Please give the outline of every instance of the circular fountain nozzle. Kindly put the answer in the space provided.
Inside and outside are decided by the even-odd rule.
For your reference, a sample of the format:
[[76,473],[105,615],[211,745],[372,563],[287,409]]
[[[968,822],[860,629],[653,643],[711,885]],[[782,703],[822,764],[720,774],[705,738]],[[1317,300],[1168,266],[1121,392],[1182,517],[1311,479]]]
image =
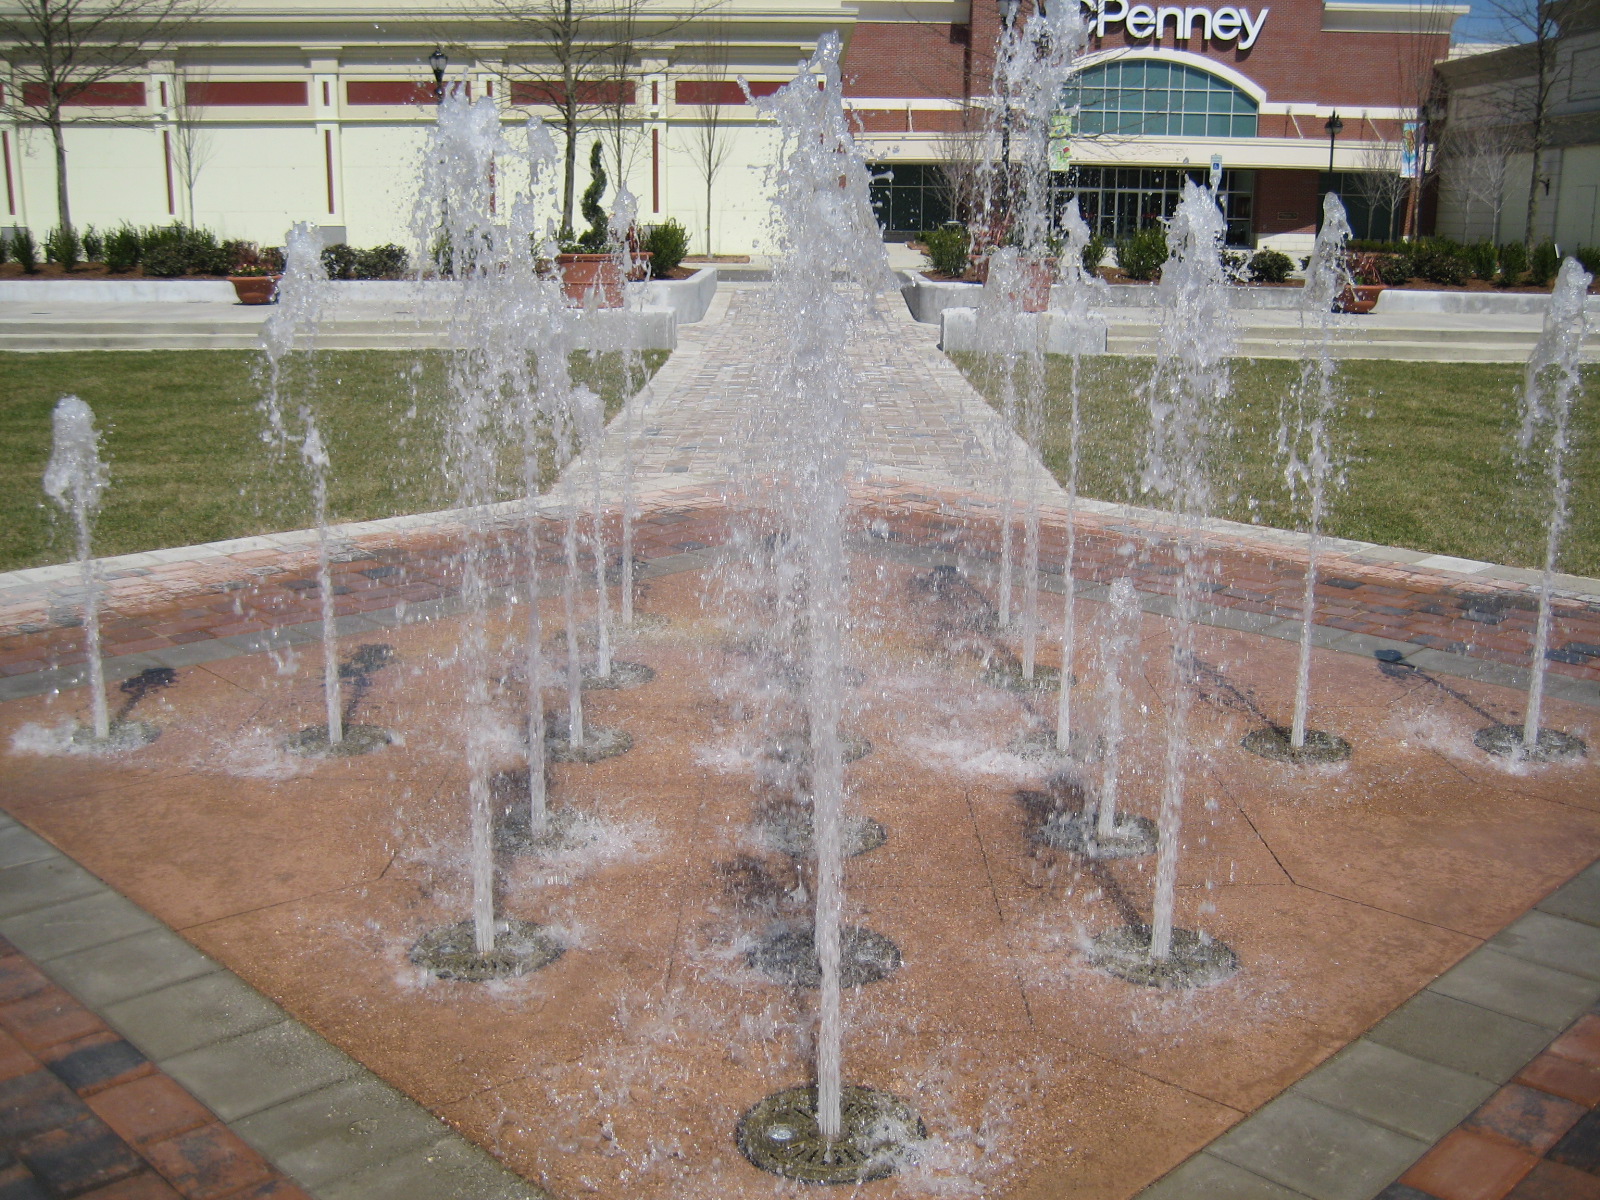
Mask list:
[[[794,858],[809,858],[815,854],[812,817],[809,811],[788,809],[761,823],[762,836],[769,847]],[[869,817],[847,816],[842,821],[841,848],[845,857],[854,857],[871,851],[883,845],[887,839],[887,829],[879,822]]]
[[568,717],[563,713],[546,715],[546,729],[545,752],[550,761],[564,763],[592,763],[624,754],[631,749],[633,742],[631,735],[626,730],[590,723],[585,723],[583,743],[574,746],[570,739]]
[[1240,966],[1238,956],[1223,943],[1191,930],[1173,929],[1169,954],[1163,959],[1151,958],[1151,931],[1147,925],[1118,927],[1094,937],[1088,959],[1097,968],[1131,983],[1166,989],[1180,989],[1207,986],[1222,982],[1236,973]]
[[1155,824],[1147,818],[1135,814],[1116,813],[1110,835],[1099,834],[1097,815],[1092,811],[1054,814],[1031,832],[1031,840],[1054,849],[1080,854],[1093,859],[1119,859],[1145,856],[1154,852],[1158,844],[1158,833]]
[[917,1146],[928,1137],[924,1123],[908,1101],[891,1093],[845,1083],[842,1089],[840,1137],[830,1142],[823,1138],[817,1119],[817,1088],[810,1085],[791,1088],[764,1098],[744,1113],[736,1129],[736,1142],[742,1154],[758,1169],[801,1182],[838,1185],[862,1183],[890,1176],[911,1162]]
[[1348,760],[1352,753],[1351,743],[1338,735],[1318,730],[1306,730],[1303,746],[1292,747],[1290,731],[1280,726],[1265,726],[1250,731],[1241,741],[1240,745],[1255,754],[1272,760],[1300,765],[1331,764]]
[[[776,982],[792,987],[813,988],[821,986],[821,970],[815,948],[814,931],[810,926],[783,929],[763,939],[750,949],[747,955],[748,966]],[[903,964],[902,954],[892,939],[863,928],[847,926],[840,929],[840,985],[854,987],[881,981],[897,971]]]
[[525,802],[510,805],[503,809],[494,823],[493,835],[495,850],[511,854],[554,854],[581,849],[594,843],[600,835],[592,822],[586,821],[578,811],[564,805],[545,809],[542,826],[537,830],[533,828],[531,806]]
[[71,736],[71,743],[75,750],[96,753],[113,753],[140,748],[153,742],[160,736],[160,728],[148,722],[124,719],[111,721],[106,738],[97,738],[91,725],[79,724],[74,726]]
[[428,932],[412,948],[409,955],[411,961],[442,979],[467,982],[480,982],[521,976],[549,965],[564,955],[565,945],[547,927],[508,917],[496,923],[495,948],[484,954],[476,949],[474,921],[469,920]]
[[[1020,663],[996,659],[990,663],[981,675],[982,681],[996,688],[1027,694],[1053,692],[1059,690],[1061,679],[1060,669],[1040,664],[1036,665],[1031,678],[1024,675]],[[1069,687],[1075,685],[1076,679],[1069,679]]]
[[304,757],[351,757],[366,754],[391,743],[393,736],[388,730],[373,725],[353,724],[344,726],[342,740],[336,743],[330,742],[328,726],[323,724],[307,727],[290,736],[284,746],[288,752]]
[[585,690],[627,690],[650,683],[657,675],[655,669],[645,664],[631,661],[613,660],[609,674],[602,675],[593,667],[583,670],[581,686]]
[[1552,762],[1578,758],[1586,755],[1587,747],[1585,742],[1581,737],[1546,727],[1539,727],[1534,745],[1524,746],[1524,726],[1497,723],[1478,730],[1474,737],[1474,743],[1484,752],[1501,757],[1518,757],[1533,762]]

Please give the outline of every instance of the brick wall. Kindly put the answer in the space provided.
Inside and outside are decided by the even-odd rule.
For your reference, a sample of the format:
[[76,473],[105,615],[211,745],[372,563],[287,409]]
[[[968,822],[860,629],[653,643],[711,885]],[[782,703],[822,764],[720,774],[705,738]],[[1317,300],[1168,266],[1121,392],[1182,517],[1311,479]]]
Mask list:
[[[1322,31],[1322,0],[1245,0],[1254,17],[1266,6],[1270,11],[1256,43],[1247,51],[1239,51],[1234,41],[1175,40],[1171,24],[1167,25],[1159,46],[1199,54],[1240,71],[1265,89],[1270,101],[1347,106],[1414,106],[1418,82],[1431,75],[1431,64],[1448,51],[1448,36],[1327,32]],[[1091,39],[1091,49],[1149,49],[1157,45],[1153,38],[1136,39],[1127,35],[1124,24],[1109,26],[1105,40]]]
[[947,24],[859,22],[851,32],[842,65],[846,95],[851,97],[930,98],[960,98],[967,94],[967,26]]
[[1258,235],[1274,235],[1290,233],[1315,233],[1321,202],[1317,172],[1296,170],[1260,170],[1256,176],[1255,215],[1255,230]]

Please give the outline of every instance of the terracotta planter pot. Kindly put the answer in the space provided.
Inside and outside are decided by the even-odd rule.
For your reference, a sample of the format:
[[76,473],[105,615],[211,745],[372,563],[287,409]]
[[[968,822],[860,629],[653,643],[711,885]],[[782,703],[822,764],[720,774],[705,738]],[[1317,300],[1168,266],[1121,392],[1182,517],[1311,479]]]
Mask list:
[[1366,314],[1371,312],[1377,303],[1379,295],[1386,289],[1381,285],[1355,285],[1342,292],[1337,305],[1339,311],[1347,313]]
[[248,305],[268,304],[275,302],[280,275],[269,275],[265,276],[241,276],[229,277],[229,281],[233,286],[240,303]]
[[[571,306],[581,307],[587,304],[591,292],[595,293],[597,308],[618,308],[624,304],[623,278],[615,260],[611,254],[559,254],[555,260],[562,275],[564,294]],[[635,282],[648,278],[651,253],[634,254],[634,271],[629,281]]]
[[[1047,311],[1050,306],[1050,290],[1056,276],[1057,261],[1053,256],[1040,259],[1026,260],[1022,263],[1022,280],[1017,295],[1020,300],[1020,311],[1034,313]],[[979,283],[988,284],[989,260],[985,257],[975,260],[972,273]]]

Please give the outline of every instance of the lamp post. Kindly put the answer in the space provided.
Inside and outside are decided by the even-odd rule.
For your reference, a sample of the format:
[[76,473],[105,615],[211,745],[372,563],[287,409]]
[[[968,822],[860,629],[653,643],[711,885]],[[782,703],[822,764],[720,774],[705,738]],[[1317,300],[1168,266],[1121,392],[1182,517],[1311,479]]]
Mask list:
[[449,59],[441,47],[436,47],[428,59],[429,64],[435,81],[434,94],[436,103],[441,102],[444,94],[444,78]]
[[[1001,152],[1003,171],[1009,187],[1011,116],[1008,75],[1002,71],[1000,101],[1002,105]],[[1008,34],[1012,31],[1021,0],[997,0],[1003,33]],[[1001,65],[997,57],[996,70],[1000,69]]]
[[[1344,123],[1335,110],[1323,127],[1329,136],[1329,163],[1328,170],[1331,177],[1334,171],[1334,155],[1336,139],[1344,127]],[[1330,179],[1330,189],[1332,183]]]

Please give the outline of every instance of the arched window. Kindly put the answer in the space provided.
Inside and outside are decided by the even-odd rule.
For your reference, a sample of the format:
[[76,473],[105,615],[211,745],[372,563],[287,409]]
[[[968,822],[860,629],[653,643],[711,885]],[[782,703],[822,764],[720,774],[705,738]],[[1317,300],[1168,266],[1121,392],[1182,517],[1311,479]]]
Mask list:
[[1150,59],[1111,60],[1084,70],[1065,101],[1081,105],[1077,127],[1084,135],[1195,137],[1256,137],[1258,108],[1254,99],[1223,79],[1186,64]]

